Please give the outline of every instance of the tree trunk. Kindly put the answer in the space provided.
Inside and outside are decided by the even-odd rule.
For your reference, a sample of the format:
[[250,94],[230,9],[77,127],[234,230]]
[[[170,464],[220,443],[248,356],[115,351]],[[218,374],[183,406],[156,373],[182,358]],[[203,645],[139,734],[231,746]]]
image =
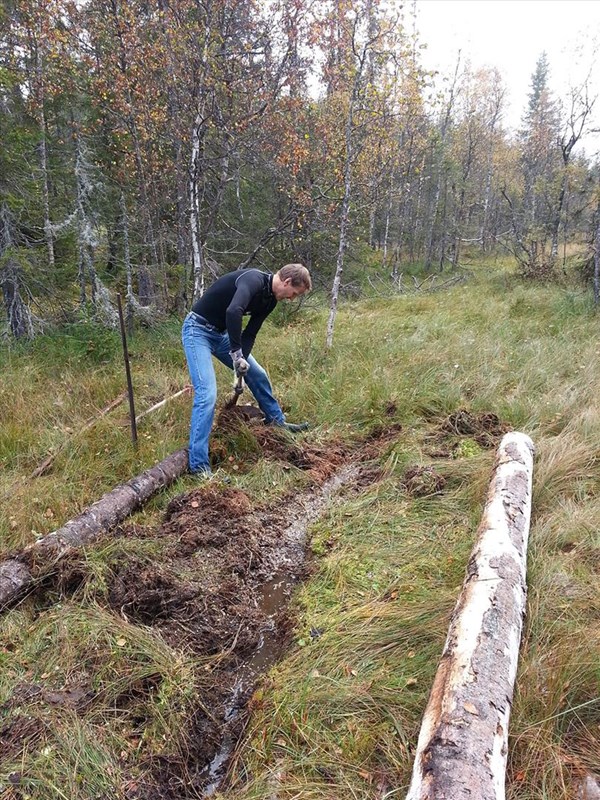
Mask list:
[[[459,50],[458,54],[454,77],[440,130],[440,137],[436,152],[434,153],[433,174],[435,185],[433,205],[430,217],[430,226],[426,251],[425,264],[425,271],[429,272],[431,270],[435,253],[437,232],[436,227],[441,191],[441,182],[444,177],[447,192],[447,168],[443,176],[442,169],[446,144],[446,139],[451,119],[454,103],[461,54]],[[443,260],[444,244],[440,262],[443,266]],[[442,226],[442,236],[445,236],[445,231]]]
[[192,149],[190,163],[189,191],[190,199],[190,228],[192,248],[193,280],[193,299],[195,300],[204,293],[206,274],[201,230],[199,185],[201,168],[201,154],[203,145],[204,129],[204,118],[199,110],[194,123],[192,133]]
[[17,339],[26,337],[33,338],[33,327],[31,313],[22,296],[22,269],[17,259],[6,255],[10,248],[14,246],[13,230],[14,226],[12,216],[6,206],[0,206],[0,258],[4,261],[0,265],[0,287],[4,306],[10,330],[13,336]]
[[478,800],[503,800],[507,754],[508,726],[526,598],[526,554],[530,520],[533,459],[533,443],[524,433],[508,433],[501,442],[476,543],[470,558],[462,591],[453,614],[445,646],[424,716],[416,753],[411,784],[406,800],[437,800],[444,798]]
[[593,249],[594,255],[594,302],[597,307],[600,300],[600,201],[599,199],[597,210],[597,222],[595,236],[595,245]]
[[40,135],[39,149],[40,167],[42,178],[42,195],[44,214],[44,234],[47,251],[49,269],[53,272],[55,264],[54,242],[50,217],[48,161],[47,138],[45,108],[45,87],[43,57],[40,51],[41,45],[36,36],[35,63],[36,82],[37,84],[38,120]]
[[436,181],[434,193],[434,197],[431,211],[429,215],[429,228],[426,248],[425,263],[425,271],[430,272],[432,265],[436,241],[435,237],[436,233],[436,223],[441,192],[441,177],[438,172],[436,177]]
[[551,252],[550,256],[551,264],[554,266],[558,256],[559,233],[563,208],[567,187],[567,168],[566,165],[561,181],[561,186],[557,203],[552,229]]
[[[398,265],[402,252],[407,224],[408,210],[412,200],[413,189],[411,177],[413,173],[414,146],[414,133],[411,132],[408,150],[408,161],[406,165],[405,178],[402,183],[403,195],[402,201],[399,205],[398,226],[396,243],[398,255],[394,267],[394,282],[397,282],[398,272]],[[390,180],[390,192],[392,192],[392,185]]]
[[22,271],[17,261],[9,258],[0,272],[0,288],[2,292],[3,301],[10,330],[15,339],[33,338],[33,326],[30,312],[21,295]]
[[18,598],[53,567],[71,548],[84,546],[94,542],[140,507],[158,491],[169,485],[188,469],[187,450],[183,449],[175,452],[151,468],[126,483],[119,485],[62,527],[28,546],[21,554],[0,564],[0,609],[4,609]]
[[347,234],[351,193],[353,151],[352,146],[353,118],[353,97],[350,104],[346,128],[346,155],[344,173],[344,194],[342,203],[338,251],[336,263],[336,269],[330,297],[330,307],[327,327],[326,344],[327,348],[331,348],[333,343],[333,335],[341,282],[341,278],[343,271],[345,251],[347,246]]
[[[422,230],[423,224],[422,220],[424,216],[421,212],[425,170],[425,154],[420,165],[417,194],[415,201],[411,209],[412,213],[411,223],[409,227],[409,240],[408,244],[409,256],[410,263],[415,263],[417,252],[423,256]],[[403,245],[399,238],[399,248]],[[410,192],[412,195],[412,183]]]
[[383,243],[382,266],[385,270],[388,254],[388,246],[390,223],[393,207],[394,171],[392,168],[390,172],[389,192],[386,209]]

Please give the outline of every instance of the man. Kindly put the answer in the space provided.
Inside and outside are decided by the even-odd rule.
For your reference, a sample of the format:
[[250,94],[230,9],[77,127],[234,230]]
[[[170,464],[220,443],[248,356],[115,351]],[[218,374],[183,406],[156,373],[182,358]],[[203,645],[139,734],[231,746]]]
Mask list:
[[[266,317],[272,312],[278,301],[295,299],[311,289],[311,278],[308,270],[302,264],[287,264],[274,274],[265,273],[255,269],[237,270],[223,276],[214,282],[199,300],[195,302],[183,325],[182,339],[194,392],[189,445],[189,468],[192,473],[211,475],[209,456],[209,436],[213,421],[217,396],[217,386],[211,355],[233,370],[237,377],[243,377],[262,410],[266,422],[281,426],[293,432],[306,429],[308,424],[295,425],[286,423],[284,415],[274,395],[267,373],[250,354],[257,334]],[[249,314],[250,318],[242,332],[242,317]]]

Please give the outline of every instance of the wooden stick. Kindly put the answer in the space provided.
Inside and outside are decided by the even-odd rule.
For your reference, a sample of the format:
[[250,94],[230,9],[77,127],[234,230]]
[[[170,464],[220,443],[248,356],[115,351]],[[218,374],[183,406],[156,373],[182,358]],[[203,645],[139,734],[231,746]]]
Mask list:
[[[105,408],[101,410],[97,416],[87,421],[84,426],[75,432],[73,436],[82,434],[91,428],[101,419],[112,410],[122,403],[126,396],[125,392],[110,403]],[[33,479],[45,474],[52,465],[55,459],[68,443],[69,438],[61,443],[54,453],[50,453],[42,463],[30,474],[29,478]]]
[[130,364],[124,320],[122,308],[121,296],[117,293],[117,300],[119,320],[127,384],[127,390],[129,402],[130,418],[131,436],[134,447],[137,447],[137,433],[133,385],[131,375]]
[[523,433],[509,433],[502,438],[476,543],[470,558],[462,591],[454,611],[442,657],[424,716],[418,741],[411,783],[406,800],[467,800],[502,800],[505,796],[505,777],[509,720],[526,598],[526,554],[530,520],[533,459],[533,442]]
[[165,398],[142,412],[136,417],[136,423],[138,423],[142,418],[160,408],[164,406],[168,402],[177,398],[184,394],[188,394],[192,392],[192,385],[187,385],[181,390],[180,390],[174,394]]

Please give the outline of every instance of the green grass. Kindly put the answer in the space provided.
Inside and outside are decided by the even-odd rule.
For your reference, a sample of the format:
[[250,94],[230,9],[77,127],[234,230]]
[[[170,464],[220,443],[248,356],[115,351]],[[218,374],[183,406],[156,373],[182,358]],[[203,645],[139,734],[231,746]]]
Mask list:
[[[452,459],[431,458],[431,434],[441,419],[460,408],[491,413],[535,439],[533,528],[530,535],[528,608],[511,727],[508,796],[512,800],[573,798],[573,781],[582,768],[600,771],[600,646],[598,576],[600,565],[600,383],[598,321],[587,296],[576,289],[522,284],[504,266],[481,265],[470,281],[443,293],[364,299],[340,307],[332,351],[324,349],[326,310],[322,305],[267,321],[255,348],[292,420],[310,419],[313,439],[349,438],[387,420],[385,408],[393,400],[404,431],[381,455],[384,479],[327,511],[311,530],[317,571],[296,597],[298,619],[293,646],[253,699],[253,715],[222,799],[265,798],[402,797],[408,784],[420,722],[485,499],[493,455],[464,437]],[[40,682],[58,688],[79,669],[98,694],[90,714],[33,705],[22,710],[40,723],[1,767],[0,798],[13,798],[7,776],[16,771],[23,774],[22,797],[80,800],[118,794],[132,777],[123,766],[159,753],[166,740],[181,741],[198,667],[146,629],[130,625],[99,603],[109,565],[128,556],[160,561],[160,544],[150,538],[92,548],[86,555],[89,580],[68,602],[40,608],[32,597],[0,619],[0,704],[9,700],[20,685]],[[59,526],[114,485],[137,474],[186,442],[191,398],[183,396],[141,422],[139,449],[130,444],[124,403],[83,434],[77,432],[125,388],[118,340],[112,335],[76,325],[69,332],[0,351],[0,496],[6,512],[0,520],[0,536],[6,553]],[[137,334],[130,347],[138,413],[188,381],[176,320],[155,331]],[[260,459],[238,473],[237,484],[261,504],[305,483],[303,473]],[[447,480],[442,495],[410,498],[402,487],[403,471],[411,464],[432,464]],[[158,523],[169,499],[191,487],[184,477],[135,518],[142,524]],[[59,450],[52,471],[33,481],[29,474],[52,450]],[[222,452],[252,451],[253,442],[220,438]],[[221,397],[230,392],[230,376],[218,370]],[[126,712],[119,709],[121,697],[131,697]]]

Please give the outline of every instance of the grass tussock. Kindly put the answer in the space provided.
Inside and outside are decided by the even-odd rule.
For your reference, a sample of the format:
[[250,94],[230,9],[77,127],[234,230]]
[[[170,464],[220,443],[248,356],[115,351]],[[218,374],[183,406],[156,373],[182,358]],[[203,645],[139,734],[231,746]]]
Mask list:
[[[251,699],[252,718],[235,752],[230,777],[217,796],[224,799],[401,798],[408,784],[420,722],[482,510],[494,454],[471,437],[442,431],[443,419],[459,410],[497,415],[504,425],[527,432],[536,444],[533,518],[530,538],[528,607],[512,718],[507,796],[513,800],[565,800],[576,796],[577,779],[587,770],[600,773],[600,603],[597,590],[600,567],[600,373],[595,316],[583,295],[559,287],[526,285],[486,265],[468,282],[442,294],[365,299],[341,307],[332,351],[324,350],[326,309],[267,322],[256,347],[291,420],[311,419],[313,441],[326,443],[400,421],[404,429],[379,456],[380,479],[334,504],[311,528],[314,573],[294,598],[297,618],[292,647]],[[159,758],[168,742],[186,742],[190,707],[202,702],[201,665],[167,645],[153,628],[129,623],[103,601],[112,568],[117,562],[161,563],[161,542],[149,536],[99,544],[85,552],[85,581],[67,597],[59,591],[28,599],[0,619],[0,705],[4,712],[1,800],[126,796],[150,759]],[[142,421],[138,449],[129,444],[125,403],[80,431],[125,389],[118,341],[111,334],[75,327],[67,334],[1,350],[0,423],[0,539],[5,554],[56,528],[116,484],[133,476],[186,443],[191,397],[184,395]],[[177,324],[174,320],[156,331],[137,334],[131,345],[133,378],[139,412],[188,383]],[[307,476],[296,467],[262,459],[254,436],[222,433],[214,440],[221,463],[256,503],[306,487]],[[443,478],[439,491],[416,496],[407,491],[405,473],[412,468],[431,468]],[[136,517],[139,524],[157,524],[169,500],[193,485],[184,477]],[[32,470],[54,452],[52,469],[33,480]],[[218,370],[221,397],[230,395],[230,376]]]

